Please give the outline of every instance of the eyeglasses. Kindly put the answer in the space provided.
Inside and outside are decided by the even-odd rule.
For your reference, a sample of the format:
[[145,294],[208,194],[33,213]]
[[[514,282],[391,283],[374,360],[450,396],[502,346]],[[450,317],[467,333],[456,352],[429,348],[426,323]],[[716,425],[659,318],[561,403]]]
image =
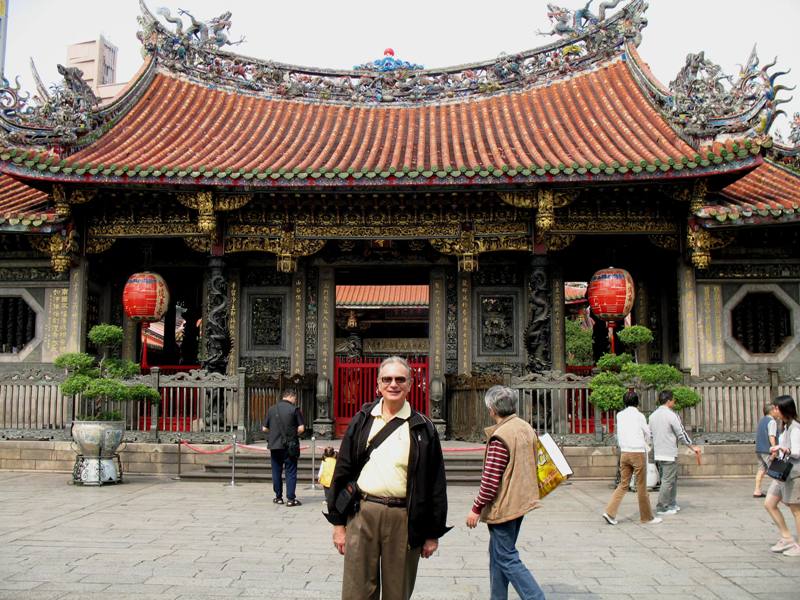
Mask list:
[[402,385],[406,383],[408,379],[407,377],[403,376],[391,377],[393,376],[380,376],[380,382],[385,385],[390,385],[394,380],[398,385]]

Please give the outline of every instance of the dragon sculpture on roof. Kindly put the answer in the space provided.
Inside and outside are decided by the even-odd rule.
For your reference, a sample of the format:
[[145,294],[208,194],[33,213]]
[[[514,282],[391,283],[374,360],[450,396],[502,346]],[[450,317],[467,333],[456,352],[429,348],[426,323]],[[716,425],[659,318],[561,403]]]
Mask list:
[[661,101],[669,118],[688,135],[699,138],[712,139],[722,134],[746,135],[750,137],[767,135],[777,115],[786,114],[777,107],[792,100],[777,97],[781,91],[794,89],[775,82],[789,71],[769,72],[777,63],[777,59],[761,68],[755,46],[736,78],[724,73],[721,67],[707,58],[704,52],[687,54],[685,63],[675,79],[669,85],[669,95],[663,95]]

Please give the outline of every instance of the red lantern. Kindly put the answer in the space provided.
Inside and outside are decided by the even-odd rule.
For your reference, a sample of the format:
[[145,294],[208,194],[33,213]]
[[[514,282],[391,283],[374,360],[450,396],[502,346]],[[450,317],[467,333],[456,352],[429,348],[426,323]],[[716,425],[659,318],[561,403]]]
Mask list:
[[164,280],[160,275],[150,272],[140,272],[130,276],[123,290],[123,305],[126,315],[134,321],[155,322],[160,321],[169,306],[169,294],[167,286]]
[[635,292],[633,280],[630,274],[623,269],[610,268],[600,270],[593,275],[588,286],[587,295],[593,313],[602,320],[607,322],[611,344],[611,352],[615,354],[613,331],[616,325],[616,321],[624,319],[631,311],[635,298]]

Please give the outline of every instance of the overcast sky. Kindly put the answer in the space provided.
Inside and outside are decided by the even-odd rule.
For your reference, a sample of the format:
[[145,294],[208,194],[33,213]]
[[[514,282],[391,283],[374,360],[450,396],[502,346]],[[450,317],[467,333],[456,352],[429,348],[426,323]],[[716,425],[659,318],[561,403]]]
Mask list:
[[[245,35],[246,41],[232,50],[244,55],[307,66],[347,68],[382,56],[384,48],[392,47],[399,58],[434,68],[490,59],[503,52],[512,53],[544,45],[553,39],[536,35],[537,30],[550,30],[545,0],[405,0],[399,2],[308,0],[288,2],[261,0],[145,0],[152,11],[163,5],[175,14],[178,8],[186,9],[203,22],[229,9],[233,14],[232,40]],[[651,0],[640,53],[663,83],[671,81],[683,64],[687,53],[702,50],[727,73],[736,74],[755,42],[763,64],[778,56],[778,69],[794,71],[780,80],[787,86],[800,83],[800,0]],[[25,89],[33,89],[28,62],[33,57],[45,82],[57,81],[56,64],[66,62],[66,45],[103,35],[118,47],[118,81],[127,81],[141,64],[141,47],[136,37],[139,0],[9,0],[9,21],[5,72],[9,80],[20,74]],[[782,108],[788,113],[800,112],[800,88],[792,93],[796,100]],[[575,9],[583,0],[549,0]],[[776,128],[788,134],[787,118],[778,120]],[[595,13],[601,0],[594,0]]]

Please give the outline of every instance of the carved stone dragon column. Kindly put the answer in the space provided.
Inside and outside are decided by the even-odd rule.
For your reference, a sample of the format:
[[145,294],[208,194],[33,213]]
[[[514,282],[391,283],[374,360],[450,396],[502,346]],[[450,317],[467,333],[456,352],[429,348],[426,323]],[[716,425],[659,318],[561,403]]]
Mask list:
[[552,287],[548,271],[548,260],[546,256],[534,255],[532,259],[529,283],[529,302],[528,323],[524,333],[524,340],[528,355],[528,371],[538,373],[551,370],[552,366],[551,344],[552,334]]
[[230,339],[228,329],[228,320],[229,304],[227,292],[227,283],[223,271],[224,263],[221,257],[212,257],[209,262],[209,275],[207,293],[207,313],[205,323],[206,358],[202,365],[210,372],[225,373],[227,369],[227,365],[230,348]]

